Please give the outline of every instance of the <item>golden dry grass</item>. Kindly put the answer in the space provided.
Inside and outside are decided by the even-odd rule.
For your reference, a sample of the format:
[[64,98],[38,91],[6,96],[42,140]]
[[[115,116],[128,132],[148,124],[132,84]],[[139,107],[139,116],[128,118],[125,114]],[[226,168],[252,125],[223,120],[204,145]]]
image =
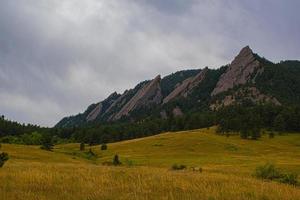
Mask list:
[[[53,152],[44,151],[35,146],[9,145],[2,145],[2,150],[8,152],[11,158],[0,171],[0,200],[69,200],[73,199],[80,200],[118,199],[173,199],[238,200],[252,200],[256,199],[267,200],[300,200],[300,188],[274,182],[267,182],[253,178],[251,174],[257,165],[269,161],[276,163],[279,167],[290,171],[299,172],[300,166],[300,135],[292,135],[278,136],[273,139],[263,138],[259,141],[244,141],[235,136],[227,138],[213,134],[213,130],[202,130],[176,133],[168,133],[146,138],[110,144],[107,151],[101,151],[99,146],[92,147],[93,151],[97,153],[97,158],[90,160],[84,158],[84,153],[80,152],[78,144],[58,145]],[[191,166],[200,166],[204,169],[202,173],[189,170],[179,171],[170,171],[170,166],[175,163]],[[102,166],[101,162],[111,160],[115,153],[119,154],[124,165],[120,167]],[[125,166],[129,159],[135,166]]]

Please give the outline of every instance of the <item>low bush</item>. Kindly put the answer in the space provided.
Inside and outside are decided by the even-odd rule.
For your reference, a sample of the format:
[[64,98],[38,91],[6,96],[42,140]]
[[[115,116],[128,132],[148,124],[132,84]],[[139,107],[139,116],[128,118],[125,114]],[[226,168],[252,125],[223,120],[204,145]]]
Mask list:
[[272,164],[268,163],[262,166],[258,166],[255,171],[255,177],[266,180],[274,180],[283,183],[293,185],[298,185],[298,175],[293,173],[284,173],[282,172],[278,169]]
[[181,164],[182,165],[175,164],[173,165],[172,166],[172,170],[182,170],[186,169],[186,166]]
[[3,167],[3,166],[5,163],[9,158],[8,154],[4,152],[3,151],[0,155],[0,168]]
[[258,166],[255,171],[255,176],[258,178],[271,180],[280,178],[280,174],[279,170],[275,167],[275,165],[268,163],[262,166]]
[[293,173],[285,173],[287,174],[282,174],[281,179],[280,177],[279,182],[292,185],[298,185],[298,175]]
[[105,143],[101,145],[101,150],[107,150],[107,143],[106,145]]

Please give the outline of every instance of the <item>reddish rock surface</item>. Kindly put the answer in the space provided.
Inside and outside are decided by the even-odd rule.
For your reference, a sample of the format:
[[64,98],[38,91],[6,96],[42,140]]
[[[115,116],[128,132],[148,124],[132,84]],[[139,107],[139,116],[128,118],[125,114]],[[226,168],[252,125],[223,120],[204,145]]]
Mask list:
[[167,103],[176,98],[180,96],[187,97],[188,93],[200,83],[203,81],[208,70],[208,68],[205,68],[194,77],[191,77],[183,81],[182,84],[178,85],[163,101],[163,104]]
[[157,77],[140,89],[130,100],[113,118],[113,120],[117,120],[124,116],[128,115],[130,111],[134,110],[134,109],[142,106],[146,106],[152,104],[157,104],[161,103],[162,99],[161,87],[160,86],[161,77],[157,75]]
[[235,58],[226,71],[220,78],[215,88],[211,94],[211,96],[213,96],[226,91],[233,88],[233,87],[237,85],[241,85],[246,83],[251,80],[251,76],[259,67],[260,69],[260,64],[256,59],[252,51],[249,46],[245,46]]

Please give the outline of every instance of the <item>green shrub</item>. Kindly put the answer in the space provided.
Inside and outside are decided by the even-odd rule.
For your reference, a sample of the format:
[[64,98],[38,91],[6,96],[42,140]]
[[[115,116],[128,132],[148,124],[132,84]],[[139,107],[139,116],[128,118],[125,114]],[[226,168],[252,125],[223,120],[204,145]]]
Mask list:
[[186,166],[181,164],[182,165],[175,164],[173,166],[172,164],[172,169],[175,170],[182,170],[186,169]]
[[279,170],[272,164],[268,163],[262,166],[258,166],[255,171],[255,176],[258,178],[271,180],[275,179],[280,178],[280,174]]
[[107,145],[105,143],[101,145],[101,150],[107,150]]
[[282,174],[281,179],[280,177],[279,182],[292,185],[298,185],[298,175],[293,173],[285,173],[287,174]]
[[3,166],[5,163],[9,158],[8,154],[4,152],[3,151],[0,155],[0,168],[3,167]]
[[298,175],[293,173],[283,173],[272,164],[267,163],[265,165],[257,167],[255,171],[255,175],[258,179],[259,178],[267,180],[274,180],[282,183],[294,185],[298,185]]

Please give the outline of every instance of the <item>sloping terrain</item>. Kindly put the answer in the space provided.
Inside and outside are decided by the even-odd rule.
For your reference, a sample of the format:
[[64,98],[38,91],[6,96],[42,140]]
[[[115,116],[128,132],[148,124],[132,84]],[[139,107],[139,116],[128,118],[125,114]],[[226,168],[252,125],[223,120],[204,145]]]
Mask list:
[[[277,135],[272,140],[265,135],[258,141],[246,140],[240,140],[238,136],[233,135],[229,137],[214,134],[214,128],[183,132],[167,133],[140,139],[125,141],[108,145],[108,150],[102,152],[99,146],[86,147],[85,151],[79,151],[79,144],[57,145],[53,152],[44,151],[35,146],[9,145],[2,145],[2,150],[8,152],[11,158],[0,171],[0,199],[11,200],[51,199],[55,200],[88,199],[92,200],[101,199],[214,199],[222,200],[231,199],[247,200],[262,199],[279,200],[283,199],[290,200],[300,199],[300,188],[274,182],[267,182],[257,179],[252,176],[255,166],[269,162],[274,162],[279,168],[292,172],[300,172],[300,134],[291,134]],[[115,154],[119,155],[123,165],[119,167],[109,166],[102,166],[102,162],[111,161]],[[169,170],[174,163],[187,165],[188,169],[181,171]],[[203,169],[202,173],[190,170],[189,167],[199,167]],[[92,158],[86,156],[90,148],[96,155]]]

